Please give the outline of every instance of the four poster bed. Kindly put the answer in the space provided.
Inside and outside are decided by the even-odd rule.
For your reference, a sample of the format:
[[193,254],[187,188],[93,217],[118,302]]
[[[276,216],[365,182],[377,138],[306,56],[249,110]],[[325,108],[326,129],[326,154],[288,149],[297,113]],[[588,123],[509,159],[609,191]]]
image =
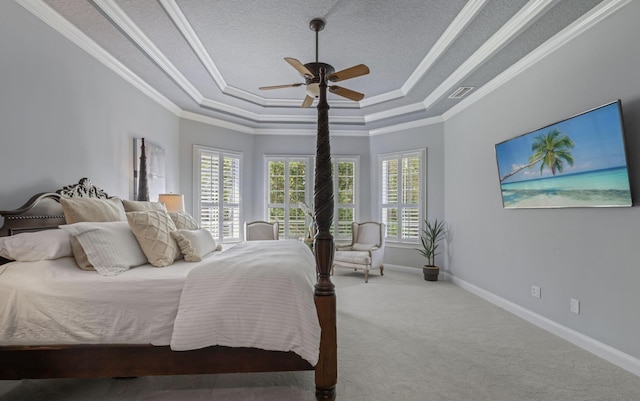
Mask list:
[[[134,377],[138,376],[315,370],[316,396],[317,400],[334,400],[337,380],[336,298],[330,274],[334,251],[334,243],[330,228],[333,212],[333,202],[328,113],[325,75],[323,70],[321,77],[318,111],[318,126],[314,202],[318,231],[314,242],[315,255],[311,255],[307,247],[299,243],[311,259],[311,267],[315,264],[309,297],[317,315],[317,323],[320,327],[317,358],[304,358],[295,351],[267,350],[249,346],[207,346],[203,348],[180,351],[173,350],[170,345],[152,345],[148,343],[86,343],[56,344],[44,343],[13,344],[6,338],[0,338],[0,379],[9,380],[40,378]],[[41,193],[33,196],[19,209],[0,212],[5,224],[0,228],[0,237],[65,225],[65,218],[60,202],[64,199],[80,197],[108,198],[106,194],[85,180],[76,185],[67,187],[52,193]],[[12,262],[5,259],[0,261],[0,283],[12,275],[9,270],[24,262]],[[56,263],[73,263],[73,258],[67,257]],[[280,299],[289,299],[292,294],[282,293]],[[40,262],[33,262],[29,268],[37,269]],[[144,272],[144,267],[136,267],[132,272]],[[210,259],[221,258],[232,249]],[[262,282],[261,287],[269,286],[269,282]],[[270,266],[263,266],[266,271]]]

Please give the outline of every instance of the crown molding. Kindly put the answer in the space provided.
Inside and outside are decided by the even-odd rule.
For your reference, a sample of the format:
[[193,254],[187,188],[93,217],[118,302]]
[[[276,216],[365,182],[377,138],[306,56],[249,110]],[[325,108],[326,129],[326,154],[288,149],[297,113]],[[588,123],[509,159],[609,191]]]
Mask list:
[[499,30],[490,38],[453,73],[448,77],[432,92],[424,99],[423,104],[425,110],[430,109],[436,101],[445,96],[461,81],[467,77],[481,65],[485,63],[487,59],[501,49],[508,43],[512,41],[519,33],[532,23],[541,15],[554,5],[560,0],[532,0],[521,9]]
[[442,117],[446,121],[489,94],[537,63],[541,61],[554,52],[587,30],[622,8],[633,0],[605,0],[584,15],[562,30],[486,84],[479,88],[469,96],[443,114]]
[[[315,130],[255,128],[183,110],[143,80],[42,0],[13,0],[153,100],[178,117],[240,132],[261,135],[294,135],[301,132],[315,135]],[[332,135],[359,136],[383,134],[443,122],[475,103],[588,29],[631,2],[633,0],[605,0],[566,28],[558,33],[492,80],[475,91],[469,96],[440,116],[391,125],[370,130],[362,129],[332,131]],[[332,122],[362,126],[367,123],[427,110],[442,96],[447,94],[456,84],[470,74],[490,56],[499,50],[543,13],[560,0],[532,0],[510,20],[433,92],[421,102],[363,116],[332,116]],[[280,122],[315,123],[316,116],[277,115],[271,114],[265,115],[251,112],[205,98],[183,77],[184,83],[200,105],[243,118],[256,123],[273,123]],[[111,18],[122,19],[121,29],[137,38],[136,42],[158,58],[157,62],[166,58],[132,22],[126,22],[128,18],[111,0],[93,0]],[[357,103],[344,101],[331,101],[334,108],[354,108],[371,106],[372,99],[380,102],[399,98],[402,88]],[[465,18],[471,18],[470,13],[477,13],[485,2],[478,0],[468,4],[456,18],[458,30]],[[282,107],[297,106],[300,101],[291,99],[272,99],[272,105]],[[174,0],[160,0],[166,10],[177,6]],[[177,70],[167,59],[166,72],[175,79],[170,71]],[[429,53],[419,68],[427,68]],[[455,34],[454,28],[449,27],[446,34]],[[232,87],[226,86],[233,93]]]
[[182,109],[175,104],[143,80],[76,27],[61,16],[56,11],[41,0],[14,0],[20,5],[91,56],[129,83],[156,102],[177,116],[181,115]]
[[478,14],[486,4],[488,0],[470,0],[464,7],[434,45],[401,88],[403,96],[407,94],[413,89],[420,79],[433,65],[448,48],[453,42],[464,30],[467,26]]
[[159,0],[166,13],[176,26],[197,56],[216,84],[223,92],[227,85],[223,77],[207,51],[180,8],[174,0]]
[[368,135],[373,136],[387,134],[406,130],[410,129],[415,128],[437,124],[443,123],[444,119],[440,116],[436,116],[438,117],[433,117],[421,119],[384,127],[370,130]]

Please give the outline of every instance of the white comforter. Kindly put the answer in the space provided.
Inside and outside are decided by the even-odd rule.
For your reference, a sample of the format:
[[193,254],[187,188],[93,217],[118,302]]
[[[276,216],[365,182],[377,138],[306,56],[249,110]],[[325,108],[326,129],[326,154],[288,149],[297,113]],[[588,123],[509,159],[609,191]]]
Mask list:
[[[13,262],[0,267],[0,345],[107,344],[132,344],[175,345],[176,349],[197,348],[215,344],[293,351],[314,364],[317,360],[320,332],[313,297],[313,285],[315,281],[315,262],[308,248],[296,241],[257,241],[238,245],[224,252],[214,252],[198,263],[179,261],[169,267],[157,268],[147,265],[137,267],[111,278],[78,269],[72,257],[34,262]],[[206,330],[196,334],[196,326]],[[174,334],[174,321],[178,329]]]
[[237,347],[254,347],[268,350],[293,351],[315,366],[318,359],[320,336],[320,328],[314,303],[313,288],[316,278],[315,261],[308,247],[296,240],[280,240],[276,241],[250,241],[238,245],[220,255],[212,265],[201,265],[189,272],[182,294],[171,341],[171,348],[175,350],[188,350],[214,345]]

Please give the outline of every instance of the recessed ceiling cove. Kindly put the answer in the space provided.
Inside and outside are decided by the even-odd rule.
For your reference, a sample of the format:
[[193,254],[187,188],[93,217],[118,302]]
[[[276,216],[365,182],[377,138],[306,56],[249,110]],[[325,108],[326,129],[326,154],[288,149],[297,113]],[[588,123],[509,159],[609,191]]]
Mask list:
[[[345,90],[329,91],[332,135],[369,135],[402,126],[412,126],[443,118],[480,97],[623,5],[625,0],[326,0],[255,0],[233,1],[177,0],[14,0],[158,102],[179,116],[250,133],[313,133],[316,123],[315,99],[306,107],[300,107],[310,88],[298,68],[284,59],[291,58],[303,64],[315,62],[317,50],[321,62],[335,67],[334,72],[362,65],[370,72],[358,69],[348,81],[333,85]],[[315,18],[324,22],[316,49],[316,33],[309,25]],[[470,87],[462,97],[450,95],[462,87]],[[259,90],[264,86],[287,86],[272,90]]]

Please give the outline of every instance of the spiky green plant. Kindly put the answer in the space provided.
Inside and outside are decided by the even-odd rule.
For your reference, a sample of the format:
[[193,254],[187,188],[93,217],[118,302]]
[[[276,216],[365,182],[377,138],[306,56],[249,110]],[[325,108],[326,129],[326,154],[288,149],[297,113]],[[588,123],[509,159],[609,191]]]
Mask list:
[[445,222],[437,219],[431,222],[425,219],[425,225],[420,236],[422,248],[416,248],[421,254],[427,258],[427,266],[435,266],[435,257],[441,252],[438,252],[439,242],[445,238],[446,236]]

